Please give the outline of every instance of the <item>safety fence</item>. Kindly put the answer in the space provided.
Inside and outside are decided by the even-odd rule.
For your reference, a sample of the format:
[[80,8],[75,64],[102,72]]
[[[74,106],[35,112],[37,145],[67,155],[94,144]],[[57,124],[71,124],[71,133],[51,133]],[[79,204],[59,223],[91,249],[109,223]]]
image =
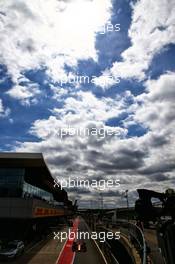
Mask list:
[[142,231],[137,225],[132,223],[125,220],[119,220],[116,222],[116,226],[119,226],[122,233],[124,233],[130,241],[130,242],[134,244],[137,249],[142,260],[142,264],[147,264],[147,248],[146,243],[143,232]]

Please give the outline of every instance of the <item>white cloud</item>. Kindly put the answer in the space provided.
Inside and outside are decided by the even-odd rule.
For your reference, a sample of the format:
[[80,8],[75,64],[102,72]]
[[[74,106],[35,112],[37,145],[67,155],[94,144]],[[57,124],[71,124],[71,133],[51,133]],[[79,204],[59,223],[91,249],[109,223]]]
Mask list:
[[13,98],[16,99],[20,100],[23,105],[30,105],[32,103],[36,103],[37,101],[36,96],[40,94],[39,86],[35,83],[27,83],[24,85],[16,85],[5,93],[7,94]]
[[[130,195],[134,195],[135,188],[150,188],[152,184],[156,183],[156,190],[164,192],[167,187],[172,187],[172,183],[174,167],[174,133],[172,124],[160,126],[161,113],[157,117],[153,124],[151,119],[148,118],[151,106],[153,111],[160,101],[165,102],[164,108],[170,109],[173,95],[173,89],[174,77],[173,73],[168,73],[155,80],[151,80],[146,83],[147,89],[145,93],[134,98],[131,93],[127,92],[124,97],[108,98],[98,98],[89,92],[80,92],[71,97],[67,98],[62,108],[53,110],[53,115],[47,119],[41,120],[36,120],[33,124],[29,132],[39,138],[41,142],[18,142],[15,150],[20,151],[43,152],[53,175],[67,177],[71,176],[72,178],[81,177],[85,179],[116,179],[116,177],[121,179],[121,190],[130,189]],[[131,113],[130,107],[126,103],[128,97],[133,99],[132,119],[135,124],[140,123],[145,126],[149,127],[149,131],[144,135],[140,137],[126,138],[127,130],[116,126],[120,136],[108,136],[104,138],[100,138],[92,136],[86,137],[77,135],[73,136],[66,136],[61,139],[56,132],[61,128],[69,125],[73,127],[100,127],[110,118],[119,116],[123,111]],[[83,193],[83,190],[79,190],[79,195],[82,191],[83,199],[93,197],[94,193]],[[109,192],[111,199],[115,200],[115,195],[111,193],[111,190],[106,190],[106,194]],[[165,97],[162,96],[167,85],[169,87]],[[145,115],[141,114],[141,108]],[[105,197],[103,201],[108,201]],[[117,202],[122,204],[122,200]],[[142,106],[138,106],[141,102]]]
[[[136,2],[133,6],[132,19],[131,25],[128,32],[129,37],[131,41],[131,46],[127,49],[121,54],[122,60],[121,62],[116,61],[111,68],[110,72],[113,76],[118,77],[125,79],[130,78],[134,78],[140,80],[146,79],[145,72],[149,67],[154,56],[162,50],[166,45],[170,44],[175,43],[175,0],[141,0]],[[110,82],[108,86],[109,87],[111,86]]]
[[135,107],[132,109],[133,111],[128,120],[125,120],[126,127],[129,129],[129,126],[133,124],[140,124],[148,129],[148,131],[145,135],[140,138],[140,144],[148,147],[149,151],[149,155],[145,159],[145,165],[144,172],[151,175],[155,173],[159,175],[167,173],[175,172],[175,157],[174,153],[175,145],[175,139],[174,135],[175,125],[175,106],[174,102],[175,100],[175,72],[167,72],[155,80],[149,80],[145,82],[146,91],[142,94],[136,97],[135,98]]
[[154,131],[159,131],[164,130],[170,127],[172,128],[175,121],[175,103],[174,105],[175,97],[175,73],[171,72],[162,75],[156,80],[149,80],[145,82],[146,92],[136,97],[137,102],[142,103],[138,105],[138,106],[134,116],[134,120],[135,120]]
[[3,103],[1,98],[0,100],[0,115],[1,119],[3,116],[3,118],[9,116],[10,112],[10,109],[8,108],[4,108]]
[[9,0],[0,2],[0,7],[2,12],[0,15],[0,51],[1,49],[0,63],[7,65],[8,73],[13,77],[13,81],[18,84],[18,80],[22,73],[27,70],[45,67],[49,76],[55,81],[59,79],[60,74],[64,75],[64,65],[76,66],[78,60],[91,58],[97,60],[98,55],[95,46],[96,34],[105,23],[109,20],[111,13],[111,1],[107,0],[99,1],[100,0],[88,1],[67,1],[45,0],[36,1],[34,0],[27,1],[23,0],[17,1]]
[[[64,108],[53,110],[54,115],[48,119],[35,121],[30,132],[42,141],[38,142],[29,142],[19,143],[16,151],[41,151],[44,153],[48,163],[54,175],[68,177],[71,175],[72,178],[81,177],[89,180],[99,178],[109,179],[119,177],[121,180],[121,190],[130,189],[130,195],[134,195],[135,188],[151,188],[155,184],[157,191],[165,191],[165,189],[174,187],[173,179],[175,170],[175,158],[174,153],[175,145],[174,130],[175,126],[174,103],[175,91],[174,87],[175,79],[175,74],[171,72],[161,75],[157,80],[148,80],[145,84],[146,89],[144,93],[134,98],[128,91],[124,97],[108,98],[96,98],[91,92],[80,92],[74,96],[65,100]],[[141,124],[149,129],[147,133],[139,137],[128,138],[126,131],[119,127],[115,127],[120,133],[121,137],[110,137],[100,138],[91,136],[87,137],[74,136],[61,139],[56,133],[61,128],[67,125],[85,127],[92,125],[98,127],[104,125],[105,121],[112,117],[116,117],[125,111],[129,113],[130,118],[133,124]],[[83,199],[93,197],[94,193],[83,193],[82,189]],[[125,97],[133,99],[133,103],[130,108],[126,103]],[[112,194],[111,190],[106,190],[106,194],[109,192],[111,199],[115,199],[115,195]],[[129,129],[129,124],[125,121]],[[103,201],[108,201],[105,197]],[[117,202],[122,204],[122,200]],[[82,190],[79,190],[80,195]]]
[[[76,93],[73,98],[73,96],[66,99],[62,108],[54,108],[52,111],[53,115],[48,118],[50,119],[42,120],[36,120],[33,125],[31,131],[34,134],[38,137],[44,139],[48,137],[55,132],[62,128],[70,126],[82,128],[93,125],[98,127],[103,126],[108,127],[104,125],[106,121],[111,118],[115,118],[121,114],[125,105],[125,97],[130,96],[127,94],[122,98],[116,96],[115,100],[106,97],[99,99],[90,92],[81,92]],[[127,134],[127,129],[117,128],[113,128],[118,131],[121,136]]]
[[53,93],[53,94],[52,98],[58,101],[61,101],[63,97],[67,95],[68,94],[68,90],[58,86],[56,87],[52,85],[50,85],[50,88]]
[[110,86],[115,85],[113,84],[118,84],[120,83],[120,79],[119,78],[115,78],[114,75],[111,74],[109,70],[105,70],[102,75],[93,79],[93,81],[96,86],[100,86],[101,88],[105,90],[106,89]]
[[117,96],[116,95],[115,100],[109,97],[98,98],[90,92],[84,92],[80,91],[80,92],[75,93],[75,95],[71,97],[71,96],[66,99],[64,103],[64,108],[55,108],[53,113],[64,116],[67,118],[67,122],[69,122],[69,116],[71,120],[75,120],[78,118],[83,124],[83,120],[107,121],[108,119],[116,117],[120,115],[123,111],[123,110],[125,103],[125,99],[130,95],[127,93],[122,96]]
[[[83,177],[87,179],[98,178],[111,178],[121,177],[123,184],[121,188],[133,191],[137,188],[150,187],[156,183],[157,190],[163,191],[171,185],[174,169],[174,130],[175,124],[174,93],[175,73],[165,73],[156,80],[149,80],[145,82],[145,93],[135,97],[128,91],[121,96],[97,98],[92,92],[70,91],[70,95],[67,99],[68,91],[50,84],[54,99],[63,101],[59,109],[55,104],[51,110],[51,116],[47,119],[37,119],[32,125],[29,132],[41,141],[34,142],[17,142],[14,151],[43,152],[54,175],[66,177]],[[96,33],[111,16],[111,1],[79,1],[59,1],[53,0],[27,1],[21,0],[16,2],[9,0],[0,4],[2,11],[5,15],[1,15],[0,22],[1,35],[0,48],[3,52],[0,63],[7,65],[8,71],[16,85],[7,92],[11,97],[19,100],[23,103],[31,103],[36,100],[40,89],[23,77],[24,70],[46,67],[48,75],[53,83],[58,81],[67,75],[64,69],[65,63],[75,69],[79,59],[90,59],[97,60],[98,54],[95,48]],[[131,47],[124,51],[122,55],[123,62],[116,62],[110,70],[106,70],[103,75],[109,74],[115,77],[145,79],[145,71],[149,66],[154,55],[166,45],[174,42],[175,34],[173,30],[174,16],[174,1],[162,0],[140,0],[134,5],[132,21],[129,33],[131,40]],[[121,135],[117,137],[111,136],[101,138],[93,136],[85,137],[79,136],[59,138],[56,133],[60,128],[69,125],[77,127],[101,127],[110,119],[120,118],[124,113],[128,113],[129,117],[124,123],[128,129],[131,124],[140,124],[149,130],[144,136],[127,138],[127,129],[121,127],[114,127]],[[105,89],[114,83],[109,82],[104,85],[104,75],[96,80],[96,84]],[[6,111],[0,100],[0,115]],[[83,195],[90,199],[91,194]],[[115,194],[111,199],[116,200]]]

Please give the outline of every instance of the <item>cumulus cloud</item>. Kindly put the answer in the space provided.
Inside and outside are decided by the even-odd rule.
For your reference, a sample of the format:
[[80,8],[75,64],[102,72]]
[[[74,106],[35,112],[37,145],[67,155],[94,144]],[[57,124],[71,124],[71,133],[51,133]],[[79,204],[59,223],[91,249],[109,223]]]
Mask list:
[[5,93],[9,95],[9,96],[15,99],[20,100],[20,102],[24,105],[30,105],[32,103],[36,103],[37,101],[37,97],[41,92],[39,88],[39,85],[35,83],[29,83],[31,82],[20,85],[16,85]]
[[[57,101],[50,109],[50,117],[43,119],[38,119],[33,122],[28,132],[37,141],[29,142],[17,142],[12,147],[12,151],[43,152],[49,167],[54,176],[88,179],[121,179],[121,186],[119,190],[106,189],[104,193],[104,202],[111,206],[124,205],[124,201],[119,196],[127,188],[132,202],[136,197],[135,188],[153,188],[154,184],[159,191],[165,191],[166,188],[174,186],[175,160],[174,152],[175,146],[174,130],[175,126],[175,107],[174,103],[175,95],[175,72],[167,72],[154,79],[145,78],[145,74],[155,54],[159,52],[168,44],[175,42],[174,18],[173,14],[175,6],[174,1],[170,0],[151,1],[141,0],[133,4],[132,20],[129,30],[129,35],[132,45],[121,54],[122,61],[114,63],[111,69],[104,70],[102,76],[95,79],[95,86],[101,86],[104,90],[114,84],[114,79],[105,80],[106,76],[126,78],[135,78],[143,81],[144,91],[139,95],[134,96],[130,91],[126,91],[119,95],[99,97],[95,96],[91,91],[82,91],[81,84],[73,90],[69,87],[59,87],[58,82],[67,76],[66,66],[73,70],[70,74],[74,75],[79,61],[91,59],[98,62],[98,52],[95,47],[96,34],[111,16],[111,1],[105,0],[84,1],[76,0],[58,1],[54,0],[28,1],[21,0],[16,2],[9,0],[0,4],[0,50],[4,50],[0,57],[0,63],[5,64],[14,84],[5,94],[16,100],[20,100],[23,105],[35,103],[41,94],[41,87],[25,78],[25,72],[32,69],[45,69],[53,99]],[[59,133],[60,129],[69,127],[80,129],[99,129],[104,128],[104,136],[91,134],[87,136],[79,133],[72,135],[67,134],[61,137]],[[94,197],[98,198],[98,193],[91,190],[79,190],[75,189],[70,190],[71,195],[76,196],[76,193],[84,198],[81,206],[89,206],[89,201]],[[129,131],[132,125],[143,127],[145,131],[144,135],[130,137]],[[0,116],[6,116],[9,112],[0,99]],[[117,122],[117,126],[110,120],[119,120],[123,116],[128,116],[121,122]],[[107,135],[106,131],[111,128],[115,131],[115,135]]]
[[[66,118],[67,116],[67,122],[69,122],[69,114],[71,117],[71,122],[77,119],[83,123],[83,120],[93,120],[104,121],[110,119],[110,118],[119,116],[123,111],[126,103],[125,101],[130,95],[127,93],[121,96],[116,95],[115,100],[109,97],[104,97],[100,99],[99,99],[91,92],[85,92],[81,91],[67,98],[64,102],[64,108],[55,108],[53,113],[57,113],[59,115],[64,115],[67,113]],[[77,115],[71,115],[71,113],[75,113]]]
[[148,80],[145,84],[146,89],[146,93],[144,93],[137,97],[137,101],[141,103],[141,105],[139,105],[136,113],[134,119],[140,122],[144,123],[144,125],[154,130],[160,131],[160,130],[168,128],[173,129],[174,125],[175,115],[175,106],[174,102],[175,98],[175,73],[170,72],[160,76],[157,80]]
[[[139,0],[141,1],[136,1],[136,3],[132,5],[132,21],[128,33],[131,42],[131,46],[128,48],[121,54],[122,60],[114,62],[110,70],[109,71],[111,75],[115,77],[119,77],[124,79],[133,78],[139,80],[144,80],[146,77],[145,73],[149,68],[152,60],[154,56],[162,50],[166,45],[175,43],[175,4],[174,0],[148,0]],[[108,83],[108,88],[113,84]],[[99,84],[101,79],[103,77],[99,77]]]
[[[42,139],[45,139],[51,136],[58,136],[61,129],[65,129],[70,127],[75,128],[77,132],[75,136],[79,136],[84,135],[83,130],[85,131],[89,130],[89,134],[91,134],[91,130],[94,128],[98,129],[103,128],[106,130],[111,128],[104,123],[109,119],[118,116],[124,111],[125,103],[125,96],[127,98],[128,94],[126,93],[124,97],[120,96],[116,96],[115,100],[111,99],[110,97],[98,98],[90,92],[84,92],[80,91],[69,97],[64,100],[64,104],[62,108],[54,108],[52,111],[52,115],[47,119],[40,120],[36,120],[31,128],[30,133]],[[113,127],[113,132],[120,137],[124,137],[127,133],[127,129],[119,127]],[[109,135],[110,138],[113,135]]]
[[[63,108],[53,110],[52,114],[48,119],[35,121],[32,126],[30,132],[38,138],[40,138],[40,142],[26,142],[17,144],[16,150],[21,151],[43,152],[54,176],[88,179],[121,179],[121,187],[118,191],[122,192],[126,189],[130,189],[130,195],[135,198],[135,188],[151,188],[154,182],[158,191],[164,191],[173,184],[173,176],[175,172],[175,158],[174,154],[175,142],[174,134],[175,122],[175,115],[168,119],[170,112],[174,113],[173,109],[174,85],[175,74],[168,72],[157,79],[145,82],[145,92],[138,96],[133,96],[129,93],[125,93],[125,96],[118,96],[112,99],[107,97],[103,98],[98,98],[89,92],[80,92],[73,96],[66,99]],[[70,124],[77,127],[86,127],[90,126],[99,127],[105,124],[108,119],[119,115],[125,111],[130,113],[130,121],[125,119],[125,126],[129,129],[131,121],[142,126],[147,127],[148,131],[142,136],[129,138],[126,131],[119,127],[114,128],[121,132],[117,136],[105,136],[103,139],[93,135],[87,137],[78,135],[71,136],[67,135],[60,139],[57,133],[59,128]],[[108,193],[108,198],[116,200],[113,190],[107,189],[104,194],[104,200]],[[86,192],[80,190],[79,194],[89,198],[95,195],[92,191]],[[128,106],[125,99],[128,96],[132,97],[134,105]],[[123,200],[117,198],[118,203],[123,204]],[[71,190],[72,195],[76,193],[76,190]],[[154,113],[154,120],[152,116]]]
[[101,86],[100,87],[105,90],[106,89],[110,86],[119,84],[120,83],[120,79],[119,78],[115,78],[114,75],[113,76],[109,70],[105,70],[101,76],[97,77],[95,77],[93,81],[95,82],[93,83],[97,86]]
[[[59,1],[55,0],[27,1],[22,0],[18,1],[9,0],[0,2],[0,54],[0,63],[7,66],[8,74],[12,77],[13,81],[16,86],[9,92],[13,97],[16,90],[18,95],[16,99],[31,98],[31,91],[30,87],[26,87],[30,91],[24,91],[23,87],[19,87],[19,79],[24,76],[25,71],[36,69],[45,69],[48,76],[53,82],[57,82],[62,78],[66,76],[65,65],[73,67],[77,65],[78,60],[89,59],[97,60],[98,56],[97,52],[95,48],[96,34],[105,23],[109,20],[111,13],[111,1],[105,0],[101,2],[97,0],[91,1]],[[34,91],[33,96],[36,96]]]
[[[40,138],[40,142],[26,142],[17,144],[16,150],[21,151],[30,151],[32,152],[39,151],[43,152],[54,176],[77,177],[84,179],[116,179],[118,172],[122,172],[124,176],[130,175],[130,171],[135,170],[143,166],[143,161],[145,154],[137,142],[131,139],[129,140],[124,139],[128,131],[119,127],[114,128],[115,132],[117,132],[117,136],[111,135],[106,135],[102,137],[95,135],[81,136],[77,134],[73,136],[68,135],[61,138],[57,133],[59,129],[69,124],[74,127],[89,128],[95,127],[95,128],[99,129],[103,126],[105,130],[110,128],[104,124],[110,118],[118,115],[124,109],[122,109],[125,105],[125,100],[117,97],[113,100],[110,98],[103,98],[99,99],[89,92],[80,92],[76,97],[68,98],[65,102],[64,108],[60,109],[60,112],[55,111],[55,115],[50,116],[49,119],[41,120],[36,120],[31,128],[30,132],[38,138]],[[70,115],[69,111],[73,111]]]
[[161,190],[171,184],[172,179],[175,172],[175,157],[174,153],[175,145],[175,138],[174,134],[175,126],[175,107],[174,103],[175,91],[175,72],[168,72],[163,74],[156,79],[145,81],[145,92],[140,95],[135,97],[135,107],[130,109],[134,109],[133,113],[125,120],[125,124],[128,129],[130,125],[139,124],[147,128],[148,132],[140,138],[140,143],[145,146],[147,150],[149,155],[144,158],[145,166],[141,168],[137,171],[142,174],[147,176],[147,178],[154,180],[158,179],[165,182],[156,187],[161,189]]

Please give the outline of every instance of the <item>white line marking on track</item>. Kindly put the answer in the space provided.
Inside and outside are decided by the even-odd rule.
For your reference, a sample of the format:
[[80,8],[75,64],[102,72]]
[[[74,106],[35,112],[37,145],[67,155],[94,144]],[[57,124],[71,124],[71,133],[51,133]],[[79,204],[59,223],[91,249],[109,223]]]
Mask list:
[[[100,252],[105,263],[106,264],[108,264],[106,259],[102,251],[95,240],[96,239],[92,239],[94,242],[99,251]],[[86,225],[89,232],[91,233],[91,231],[89,227],[85,221],[84,219],[83,219],[85,223],[85,225]]]

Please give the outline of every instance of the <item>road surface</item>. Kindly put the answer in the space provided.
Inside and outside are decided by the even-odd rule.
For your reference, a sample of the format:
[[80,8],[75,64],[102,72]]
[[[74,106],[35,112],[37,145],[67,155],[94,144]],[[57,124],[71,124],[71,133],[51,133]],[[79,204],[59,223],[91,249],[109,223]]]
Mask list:
[[[76,253],[74,261],[74,264],[105,264],[105,262],[101,254],[98,249],[93,240],[85,239],[87,240],[84,240],[86,244],[87,248],[87,252]],[[87,232],[88,230],[84,220],[81,218],[80,217],[79,230],[79,231],[83,232]]]
[[[72,252],[72,246],[73,240],[67,240],[61,241],[57,239],[53,239],[54,235],[52,234],[47,238],[37,243],[31,247],[25,250],[24,254],[16,259],[9,263],[16,264],[72,264],[106,264],[106,263],[103,257],[94,241],[90,239],[85,239],[86,246],[88,251],[84,252],[76,253]],[[80,231],[83,232],[90,232],[85,222],[82,218],[75,219],[73,228],[74,232]],[[68,227],[63,230],[58,230],[58,232],[63,231],[68,231]],[[8,262],[4,261],[4,262],[0,261],[1,264],[5,264]]]
[[[25,251],[23,255],[17,258],[13,261],[8,262],[14,264],[46,264],[44,263],[51,264],[55,264],[61,250],[62,249],[65,242],[66,241],[61,242],[60,240],[56,239],[54,241],[54,235],[51,235],[51,236],[37,243],[30,248]],[[7,264],[7,261],[2,262],[1,260],[0,262],[2,264]],[[65,231],[68,229],[66,228],[64,231]]]

